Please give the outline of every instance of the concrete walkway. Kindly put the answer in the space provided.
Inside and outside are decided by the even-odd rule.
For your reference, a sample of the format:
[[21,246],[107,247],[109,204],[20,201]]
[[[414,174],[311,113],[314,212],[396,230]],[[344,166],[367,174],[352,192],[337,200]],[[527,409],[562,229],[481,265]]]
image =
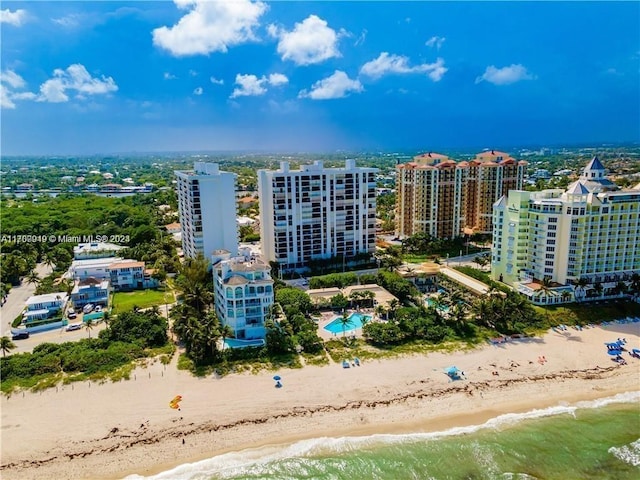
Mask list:
[[454,281],[463,285],[476,294],[481,295],[486,295],[490,288],[489,286],[471,277],[456,270],[446,267],[442,267],[440,271],[443,274]]

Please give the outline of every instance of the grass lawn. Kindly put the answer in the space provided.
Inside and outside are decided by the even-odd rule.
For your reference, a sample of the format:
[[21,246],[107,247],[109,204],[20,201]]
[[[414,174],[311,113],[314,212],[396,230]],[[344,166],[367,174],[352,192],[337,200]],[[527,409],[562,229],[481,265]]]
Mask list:
[[534,307],[551,325],[566,324],[579,324],[584,325],[590,323],[598,323],[623,318],[627,316],[640,316],[640,304],[630,301],[609,301],[611,302],[597,304],[593,303],[577,303],[558,306]]
[[173,303],[175,299],[173,292],[169,289],[158,288],[154,289],[138,290],[130,292],[118,292],[114,294],[112,303],[113,309],[112,313],[116,313],[132,310],[135,305],[142,309],[148,308],[154,306],[160,306],[166,303]]

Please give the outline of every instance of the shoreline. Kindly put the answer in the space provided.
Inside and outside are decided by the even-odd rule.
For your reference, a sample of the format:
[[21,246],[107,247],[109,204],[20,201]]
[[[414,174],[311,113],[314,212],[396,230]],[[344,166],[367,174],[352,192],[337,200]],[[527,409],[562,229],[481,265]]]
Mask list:
[[[66,385],[60,389],[2,397],[2,477],[8,479],[49,478],[122,478],[130,474],[153,475],[181,465],[240,450],[288,445],[307,438],[438,432],[455,427],[479,425],[502,414],[517,413],[640,390],[640,361],[629,357],[627,366],[618,366],[608,359],[602,342],[625,336],[630,347],[640,344],[640,323],[563,333],[549,332],[543,337],[449,354],[441,353],[371,361],[347,370],[336,364],[281,371],[284,388],[273,389],[272,372],[230,375],[221,379],[196,378],[175,369],[175,359],[167,369],[159,363],[137,370],[134,379],[113,384]],[[442,369],[453,364],[465,371],[468,380],[449,382]],[[171,410],[167,403],[176,394],[184,395],[180,411]],[[534,361],[543,353],[549,361],[543,364]]]
[[[571,406],[579,402],[600,400],[620,394],[634,393],[624,389],[616,389],[609,390],[595,390],[564,396],[554,397],[546,402],[538,399],[514,403],[506,403],[498,407],[477,411],[473,413],[455,413],[437,418],[427,417],[404,421],[400,423],[395,422],[373,426],[333,427],[324,431],[316,431],[312,434],[293,435],[278,437],[268,442],[249,442],[245,444],[239,444],[233,448],[226,448],[196,455],[186,459],[178,465],[174,463],[160,464],[147,470],[126,472],[123,476],[136,475],[143,477],[153,476],[173,469],[180,465],[197,463],[215,457],[227,454],[251,451],[262,449],[279,449],[302,441],[323,438],[364,437],[374,435],[403,435],[441,433],[455,428],[480,427],[490,420],[509,414],[519,415],[536,410],[541,410],[565,403]],[[635,392],[640,393],[640,389]]]

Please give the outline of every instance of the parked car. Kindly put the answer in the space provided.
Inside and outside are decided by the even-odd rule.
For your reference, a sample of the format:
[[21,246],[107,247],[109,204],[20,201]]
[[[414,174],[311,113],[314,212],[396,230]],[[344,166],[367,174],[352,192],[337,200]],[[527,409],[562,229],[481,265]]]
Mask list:
[[12,336],[12,340],[18,340],[25,339],[29,338],[30,335],[29,332],[25,331],[23,332],[13,333]]
[[76,313],[72,311],[73,312],[69,312],[67,316],[69,319],[73,319],[77,318],[77,314]]
[[102,311],[102,307],[99,305],[97,305],[94,310],[96,312],[100,312]]
[[83,324],[81,323],[73,323],[75,324],[70,324],[66,326],[65,330],[69,332],[70,331],[72,331],[81,329]]
[[92,312],[94,308],[94,305],[92,304],[88,304],[83,307],[83,313],[87,314]]

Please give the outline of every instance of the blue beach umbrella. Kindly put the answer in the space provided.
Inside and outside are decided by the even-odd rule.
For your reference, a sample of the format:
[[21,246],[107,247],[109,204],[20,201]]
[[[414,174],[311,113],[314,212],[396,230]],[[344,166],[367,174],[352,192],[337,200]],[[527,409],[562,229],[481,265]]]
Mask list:
[[607,353],[612,356],[617,356],[622,354],[622,351],[620,350],[609,349]]
[[278,381],[282,380],[280,379],[282,378],[278,375],[277,375],[273,377],[273,380]]

